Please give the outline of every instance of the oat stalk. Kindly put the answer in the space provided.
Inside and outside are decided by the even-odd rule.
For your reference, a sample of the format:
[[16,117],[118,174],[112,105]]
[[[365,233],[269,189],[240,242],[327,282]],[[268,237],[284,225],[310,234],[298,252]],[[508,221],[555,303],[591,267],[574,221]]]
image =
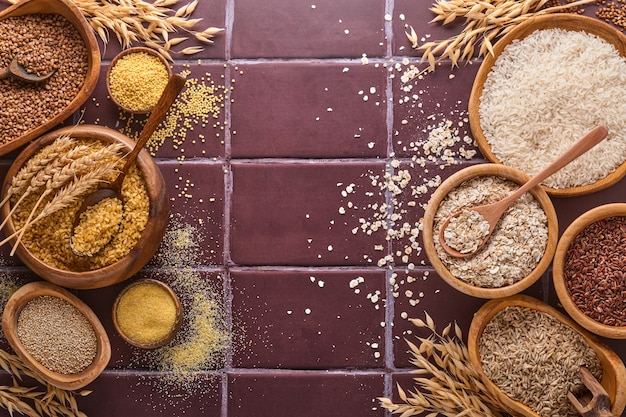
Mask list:
[[[0,349],[0,367],[13,376],[13,385],[0,386],[0,406],[8,411],[12,417],[15,412],[31,417],[50,416],[85,417],[87,415],[79,410],[75,396],[85,396],[89,394],[87,390],[76,393],[64,390],[47,383],[28,368],[24,362],[17,356]],[[20,385],[23,375],[33,379],[46,389],[42,390],[38,387],[28,387]]]
[[381,406],[395,414],[399,414],[403,417],[416,416],[426,412],[430,416],[442,415],[448,417],[501,417],[504,412],[495,395],[481,382],[479,374],[470,362],[468,350],[462,339],[462,333],[457,324],[450,324],[440,333],[436,332],[434,320],[426,312],[424,320],[412,318],[411,322],[418,327],[430,329],[431,334],[428,338],[420,337],[418,345],[406,340],[410,348],[411,364],[417,368],[411,372],[419,376],[413,378],[416,385],[413,391],[405,391],[398,383],[397,388],[402,404],[395,404],[390,398],[379,398]]
[[510,31],[521,23],[535,16],[568,11],[596,0],[580,0],[567,4],[544,8],[549,0],[437,0],[430,9],[435,15],[431,22],[446,25],[464,18],[463,28],[459,33],[444,40],[430,41],[419,44],[418,36],[413,27],[409,26],[409,31],[405,33],[413,48],[422,52],[421,62],[428,62],[428,66],[419,74],[434,71],[437,64],[446,59],[450,60],[453,68],[458,66],[461,61],[470,62],[478,46],[478,57],[494,54],[493,45],[498,38]]
[[[224,29],[210,26],[203,29],[195,29],[202,19],[191,17],[200,0],[193,0],[174,9],[179,0],[158,0],[151,2],[140,0],[73,0],[96,34],[106,45],[112,32],[124,50],[134,43],[140,43],[157,51],[167,59],[173,61],[171,54],[173,47],[190,38],[204,44],[212,44],[214,36],[220,33]],[[205,49],[198,46],[184,48],[180,53],[188,55],[197,53]],[[189,36],[169,37],[180,31],[184,32]],[[14,4],[20,0],[9,0]]]

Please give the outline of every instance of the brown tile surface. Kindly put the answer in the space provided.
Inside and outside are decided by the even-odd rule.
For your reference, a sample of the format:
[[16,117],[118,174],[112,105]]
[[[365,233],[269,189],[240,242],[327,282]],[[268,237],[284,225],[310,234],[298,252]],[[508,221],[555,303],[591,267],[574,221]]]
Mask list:
[[[73,291],[98,314],[112,342],[112,357],[106,372],[86,388],[94,392],[77,401],[89,417],[131,416],[244,417],[284,416],[391,417],[380,406],[376,397],[386,396],[398,401],[396,382],[409,390],[413,385],[407,341],[429,334],[409,321],[430,314],[439,328],[456,321],[466,335],[474,313],[485,301],[457,292],[436,275],[424,254],[420,221],[430,196],[439,183],[463,167],[485,162],[473,142],[467,114],[467,103],[480,60],[453,70],[446,61],[430,74],[408,80],[404,78],[412,64],[424,69],[404,33],[414,26],[420,42],[450,37],[460,27],[431,24],[431,0],[268,0],[200,0],[193,17],[203,18],[202,25],[226,28],[198,55],[173,54],[175,71],[187,74],[189,82],[160,142],[148,145],[166,180],[171,216],[164,242],[149,264],[131,280],[150,277],[166,281],[179,292],[186,314],[181,334],[170,347],[180,347],[179,354],[212,353],[202,358],[199,372],[176,379],[164,367],[164,350],[144,351],[126,344],[114,330],[111,313],[114,299],[127,282],[96,290]],[[100,41],[103,58],[100,81],[81,111],[65,122],[102,124],[136,137],[147,117],[127,115],[115,107],[106,93],[105,78],[108,65],[120,48],[113,37],[105,49]],[[587,197],[553,198],[562,231],[582,212],[600,204],[625,200],[626,180]],[[3,283],[22,283],[37,279],[5,246],[0,248],[0,278]],[[549,271],[525,293],[558,306]],[[438,133],[450,133],[453,144],[434,150],[429,139]],[[1,158],[0,172],[3,176],[17,151]],[[607,341],[625,359],[626,345],[620,341]],[[227,349],[219,350],[219,336],[229,336]],[[6,373],[1,373],[2,384],[11,382]],[[183,46],[201,45],[191,38]],[[201,332],[217,327],[222,333]],[[10,349],[2,337],[0,348]]]
[[301,371],[290,371],[272,374],[260,371],[251,372],[237,372],[229,373],[228,392],[229,398],[228,415],[236,417],[253,415],[257,416],[296,415],[304,417],[324,415],[343,415],[347,413],[362,416],[383,416],[383,411],[373,398],[378,390],[383,389],[383,374],[368,372],[357,374],[343,372]]
[[233,129],[232,154],[234,158],[285,157],[312,158],[371,157],[385,157],[387,150],[386,101],[385,97],[387,76],[385,68],[349,63],[342,65],[327,62],[313,63],[288,63],[278,66],[272,63],[239,64],[235,77],[231,120]]

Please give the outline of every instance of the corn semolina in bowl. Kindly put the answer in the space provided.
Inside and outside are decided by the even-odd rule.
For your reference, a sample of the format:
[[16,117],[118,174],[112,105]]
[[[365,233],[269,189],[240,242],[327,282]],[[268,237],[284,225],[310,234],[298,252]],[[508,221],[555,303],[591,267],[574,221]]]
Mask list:
[[[6,222],[6,233],[11,239],[14,251],[26,265],[43,278],[59,285],[71,288],[96,288],[113,284],[129,278],[146,264],[158,248],[167,224],[168,204],[165,184],[159,169],[146,151],[141,152],[136,164],[132,166],[124,181],[122,189],[123,215],[119,230],[108,244],[91,256],[79,256],[72,251],[70,240],[77,213],[84,197],[99,187],[115,179],[124,162],[124,156],[134,145],[133,141],[115,130],[99,126],[81,125],[57,130],[37,140],[20,154],[8,172],[3,189],[3,196],[10,197],[9,203],[1,207],[2,220]],[[102,232],[101,222],[114,224],[115,209],[101,213],[92,228],[89,221],[81,222],[85,228],[81,233],[82,245],[97,245]],[[44,166],[37,171],[38,164]]]

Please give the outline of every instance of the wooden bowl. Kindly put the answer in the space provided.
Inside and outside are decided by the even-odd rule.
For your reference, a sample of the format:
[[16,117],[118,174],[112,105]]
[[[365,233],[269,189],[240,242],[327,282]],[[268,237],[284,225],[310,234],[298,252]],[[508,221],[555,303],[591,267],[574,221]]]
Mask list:
[[612,326],[596,321],[581,311],[572,299],[568,290],[564,270],[566,255],[570,246],[576,237],[585,227],[596,222],[607,218],[616,216],[621,217],[626,216],[626,203],[613,203],[596,207],[584,213],[572,222],[564,232],[561,237],[558,243],[553,263],[553,268],[552,273],[554,286],[559,300],[566,312],[581,326],[591,332],[604,337],[616,339],[626,339],[626,326]]
[[[494,163],[502,163],[498,157],[494,154],[481,127],[479,108],[484,85],[492,68],[505,47],[516,40],[523,39],[537,30],[559,28],[570,31],[583,31],[597,36],[614,45],[621,55],[626,57],[626,36],[615,28],[604,22],[590,17],[568,13],[556,14],[532,17],[505,35],[493,45],[494,55],[487,54],[482,63],[475,78],[468,103],[468,110],[471,130],[483,157]],[[583,195],[604,189],[616,183],[626,174],[626,162],[623,162],[617,169],[598,181],[590,184],[565,188],[555,188],[544,185],[541,186],[550,195],[563,197]]]
[[479,373],[482,381],[490,391],[496,393],[499,401],[512,415],[530,417],[541,417],[525,404],[514,400],[505,394],[488,378],[483,369],[479,351],[479,341],[488,322],[501,310],[510,306],[518,306],[532,309],[549,314],[560,322],[579,332],[587,343],[596,353],[602,366],[603,374],[600,382],[608,394],[611,400],[611,411],[616,416],[620,416],[626,406],[626,387],[623,383],[626,379],[626,369],[620,357],[612,350],[593,335],[589,333],[568,317],[552,307],[534,298],[522,294],[489,301],[479,309],[472,320],[468,334],[468,349],[471,362]]
[[145,53],[151,56],[158,58],[159,60],[167,70],[167,80],[172,76],[172,69],[168,61],[154,49],[146,47],[133,47],[122,51],[114,57],[107,71],[106,78],[106,85],[108,94],[112,101],[121,109],[129,113],[142,114],[146,114],[151,112],[154,106],[145,109],[137,110],[129,108],[121,104],[111,92],[110,81],[110,73],[120,59],[130,54],[137,53]]
[[[169,203],[166,185],[160,170],[153,159],[146,150],[141,151],[136,161],[144,176],[150,202],[148,222],[137,244],[126,256],[107,266],[90,271],[78,272],[60,269],[49,265],[41,261],[20,242],[15,252],[22,262],[43,279],[63,287],[78,289],[88,289],[104,287],[126,280],[146,265],[158,249],[164,236],[169,216]],[[86,124],[58,129],[39,138],[21,152],[10,167],[5,178],[1,195],[6,196],[10,182],[27,160],[39,150],[53,142],[57,137],[67,134],[77,137],[95,138],[109,143],[122,142],[129,150],[136,144],[133,140],[115,130],[106,127]],[[5,232],[8,237],[16,231],[13,222],[8,219]],[[0,218],[6,219],[10,211],[10,204],[5,204],[0,210]]]
[[[104,371],[111,357],[111,349],[109,339],[105,330],[95,313],[83,302],[68,291],[51,283],[39,281],[26,284],[16,291],[7,302],[2,318],[2,327],[8,342],[16,353],[34,373],[50,384],[65,390],[76,390],[85,386],[94,380]],[[31,300],[39,296],[51,296],[61,298],[74,306],[88,319],[94,330],[97,338],[97,345],[96,356],[91,364],[81,372],[74,374],[63,374],[49,370],[40,363],[27,351],[17,335],[17,321],[23,307]]]
[[433,193],[426,208],[423,221],[423,243],[426,254],[432,266],[441,278],[458,291],[479,298],[500,298],[518,293],[526,289],[538,280],[550,265],[556,247],[558,236],[558,222],[555,210],[549,197],[541,187],[536,187],[530,191],[546,214],[548,225],[548,240],[546,249],[542,258],[530,274],[513,284],[506,286],[494,288],[479,287],[466,282],[454,276],[438,256],[434,240],[439,238],[439,230],[434,230],[435,224],[435,216],[441,203],[451,191],[467,180],[483,176],[498,176],[522,185],[530,178],[524,173],[514,168],[499,164],[480,164],[468,167],[457,172],[444,181]]
[[7,18],[41,13],[62,15],[74,25],[81,36],[88,52],[88,68],[85,80],[81,89],[63,111],[47,121],[5,144],[0,146],[0,155],[4,155],[20,147],[35,138],[43,134],[69,117],[83,105],[95,89],[99,77],[101,64],[100,51],[93,30],[76,5],[70,0],[22,0],[0,12],[0,20]]
[[[112,309],[113,324],[118,334],[129,344],[144,349],[154,349],[165,345],[172,340],[180,329],[182,322],[182,309],[180,301],[175,292],[166,284],[160,281],[152,279],[141,279],[130,284],[123,289],[117,296]],[[122,298],[129,290],[138,285],[143,285],[146,284],[156,285],[163,289],[172,299],[176,307],[176,319],[169,333],[163,338],[152,343],[144,343],[136,340],[130,337],[121,329],[117,314],[119,305]]]

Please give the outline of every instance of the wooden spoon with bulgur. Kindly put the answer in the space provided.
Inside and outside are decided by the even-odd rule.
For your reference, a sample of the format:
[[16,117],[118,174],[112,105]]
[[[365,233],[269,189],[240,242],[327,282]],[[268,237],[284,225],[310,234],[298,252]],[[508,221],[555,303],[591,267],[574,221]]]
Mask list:
[[149,139],[165,117],[169,109],[185,84],[185,78],[174,73],[170,78],[161,96],[151,112],[131,152],[127,155],[125,164],[114,181],[86,196],[74,219],[73,228],[70,238],[70,247],[77,256],[93,256],[106,247],[120,230],[123,214],[123,201],[121,193],[123,182],[126,174]]

